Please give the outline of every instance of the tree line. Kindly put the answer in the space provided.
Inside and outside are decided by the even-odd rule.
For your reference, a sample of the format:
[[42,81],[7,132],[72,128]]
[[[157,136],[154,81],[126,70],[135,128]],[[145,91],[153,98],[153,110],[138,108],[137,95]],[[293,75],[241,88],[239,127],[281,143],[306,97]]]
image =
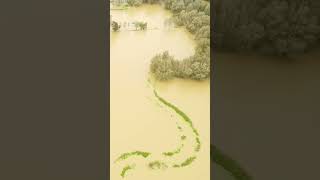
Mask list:
[[165,8],[173,13],[173,20],[177,26],[181,26],[185,27],[188,31],[194,35],[197,44],[196,47],[195,54],[187,58],[179,60],[172,56],[167,52],[162,53],[157,55],[151,59],[150,70],[157,80],[167,80],[171,79],[175,77],[188,79],[199,80],[203,80],[209,78],[210,74],[210,3],[206,1],[202,0],[164,0],[163,2]]
[[[135,30],[146,30],[147,28],[147,24],[148,26],[147,22],[137,21],[135,21],[131,23],[134,26]],[[122,26],[120,25],[121,24],[115,21],[112,21],[111,24],[112,29],[114,32],[119,31]],[[124,27],[125,28],[130,26],[130,24],[129,22],[125,22],[123,23]]]
[[319,45],[320,36],[320,1],[316,0],[215,0],[213,3],[213,34],[214,32],[213,45],[217,51],[246,52],[257,52],[263,54],[285,56],[290,56],[299,53],[303,53]]

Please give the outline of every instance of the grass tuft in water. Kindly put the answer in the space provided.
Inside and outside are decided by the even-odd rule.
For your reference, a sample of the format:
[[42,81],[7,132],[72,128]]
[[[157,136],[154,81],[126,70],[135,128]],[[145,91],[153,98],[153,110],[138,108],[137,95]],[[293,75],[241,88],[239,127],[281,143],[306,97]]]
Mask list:
[[187,166],[191,164],[196,158],[196,156],[192,156],[192,157],[187,158],[185,161],[180,164],[176,164],[172,166],[175,168],[179,168]]
[[124,178],[129,170],[131,170],[135,168],[135,164],[131,165],[128,165],[123,168],[120,175],[121,175],[122,178]]
[[150,155],[152,154],[148,152],[138,151],[133,151],[135,152],[124,153],[118,157],[115,161],[115,163],[119,161],[121,161],[127,159],[132,156],[143,156],[141,157],[146,158]]
[[196,144],[195,151],[198,152],[199,152],[201,148],[201,143],[199,138],[197,137],[196,136],[196,140],[197,146]]
[[186,136],[184,134],[182,137],[181,135],[181,140],[185,140],[186,138]]
[[170,157],[180,153],[182,148],[184,147],[184,144],[182,144],[179,148],[174,151],[170,152],[166,152],[162,153],[164,156],[169,156]]
[[157,169],[165,169],[169,167],[163,162],[159,161],[152,161],[154,162],[150,162],[148,165],[149,168],[154,170]]

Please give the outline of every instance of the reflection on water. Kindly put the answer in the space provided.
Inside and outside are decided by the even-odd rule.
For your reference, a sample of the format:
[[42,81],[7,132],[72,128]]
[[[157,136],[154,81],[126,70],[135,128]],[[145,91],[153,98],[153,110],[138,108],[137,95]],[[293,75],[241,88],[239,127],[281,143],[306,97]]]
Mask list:
[[[171,29],[164,28],[165,21],[172,15],[169,12],[162,9],[162,7],[154,5],[147,5],[137,8],[131,8],[127,10],[119,11],[111,11],[113,20],[126,22],[137,21],[143,21],[148,23],[148,27],[157,27],[158,29],[143,31],[129,31],[111,32],[110,49],[111,54],[110,63],[110,80],[111,128],[110,141],[111,145],[110,156],[111,176],[112,180],[122,179],[120,175],[121,169],[126,164],[114,165],[113,162],[117,156],[124,152],[139,150],[147,151],[156,154],[161,154],[162,152],[175,149],[179,144],[180,134],[176,127],[177,118],[172,116],[172,112],[160,107],[153,95],[152,89],[147,85],[149,61],[156,53],[160,53],[166,50],[178,58],[183,58],[192,55],[194,52],[195,43],[190,34],[181,28]],[[148,170],[144,163],[143,159],[136,158],[136,168],[134,172],[128,174],[127,179],[132,180],[139,180],[143,179],[150,180],[178,179],[191,180],[199,179],[204,180],[208,180],[210,176],[210,160],[209,156],[210,128],[210,88],[209,81],[199,82],[178,79],[167,82],[155,82],[154,85],[160,95],[180,108],[192,119],[195,127],[199,130],[202,141],[202,148],[198,155],[197,159],[190,167],[174,169],[169,167],[166,171],[152,171]],[[183,159],[188,156],[188,152],[182,152]],[[174,160],[178,161],[182,158],[178,157]]]

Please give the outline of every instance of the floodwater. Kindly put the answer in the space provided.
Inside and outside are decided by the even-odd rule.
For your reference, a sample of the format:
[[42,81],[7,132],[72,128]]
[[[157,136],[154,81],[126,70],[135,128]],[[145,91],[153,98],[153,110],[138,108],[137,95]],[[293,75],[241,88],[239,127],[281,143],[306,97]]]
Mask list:
[[255,180],[290,180],[313,179],[319,175],[320,147],[319,143],[320,129],[319,113],[320,71],[320,55],[319,50],[289,59],[270,57],[263,57],[256,55],[218,53],[214,54],[215,60],[213,99],[214,110],[213,115],[213,139],[216,145],[227,154],[240,163]]
[[[175,180],[179,179],[190,180],[200,179],[203,180],[209,180],[210,176],[210,153],[209,149],[210,137],[210,86],[209,81],[205,81],[199,82],[187,80],[176,79],[166,82],[157,82],[153,81],[153,86],[161,96],[171,103],[178,107],[190,117],[196,129],[199,131],[201,143],[201,149],[197,154],[197,159],[190,165],[183,168],[174,168],[170,167],[164,170],[152,170],[148,169],[147,164],[154,157],[159,158],[162,152],[175,150],[179,145],[181,132],[177,131],[177,124],[182,122],[177,115],[164,106],[160,106],[158,101],[154,97],[152,88],[148,84],[150,59],[156,54],[167,50],[171,54],[178,58],[188,57],[194,53],[195,43],[190,34],[185,30],[181,28],[165,28],[164,21],[172,15],[160,6],[156,5],[144,5],[137,8],[130,8],[127,10],[112,10],[110,13],[114,21],[121,22],[146,21],[152,30],[142,31],[133,31],[124,29],[118,32],[110,32],[110,51],[110,107],[111,124],[110,133],[110,161],[111,180],[118,180],[123,179],[120,175],[122,168],[127,165],[135,164],[135,169],[127,172],[125,179],[131,180]],[[137,150],[146,151],[152,153],[151,159],[145,159],[138,157],[131,157],[126,161],[119,163],[114,163],[117,157],[123,153]],[[193,154],[191,145],[187,143],[181,153],[172,159],[168,158],[161,158],[165,161],[173,161],[179,163]],[[186,126],[184,126],[187,138],[191,135]]]

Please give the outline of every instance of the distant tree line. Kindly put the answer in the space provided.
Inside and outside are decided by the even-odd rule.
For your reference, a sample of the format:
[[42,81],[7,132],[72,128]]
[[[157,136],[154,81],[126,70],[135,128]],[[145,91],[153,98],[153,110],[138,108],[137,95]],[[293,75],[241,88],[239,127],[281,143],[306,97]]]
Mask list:
[[162,0],[127,0],[128,5],[131,6],[139,6],[143,4],[143,3],[150,4],[157,4],[162,3]]
[[141,0],[127,0],[128,5],[131,6],[139,6],[144,2]]
[[172,55],[171,57],[168,52],[156,55],[151,61],[150,68],[151,73],[159,80],[167,80],[171,79],[175,77],[182,78],[198,80],[202,80],[207,79],[210,75],[210,4],[208,1],[200,0],[164,0],[163,2],[166,9],[170,10],[173,14],[173,19],[176,25],[180,26],[184,26],[189,32],[193,34],[197,43],[196,49],[194,55],[184,59],[180,60],[175,59]]
[[147,22],[136,21],[132,23],[134,24],[136,30],[146,30],[147,28]]
[[[146,30],[147,28],[147,22],[137,21],[135,21],[132,23],[135,28],[135,30]],[[115,32],[120,30],[121,26],[118,22],[114,21],[112,21],[111,26],[113,31]],[[128,21],[128,23],[126,22],[122,24],[125,26],[123,27],[126,27],[130,25]]]
[[218,51],[249,52],[256,52],[266,54],[285,56],[289,56],[298,53],[303,53],[319,44],[320,36],[320,0],[215,0],[213,3],[213,30],[214,36],[213,41],[213,45]]

